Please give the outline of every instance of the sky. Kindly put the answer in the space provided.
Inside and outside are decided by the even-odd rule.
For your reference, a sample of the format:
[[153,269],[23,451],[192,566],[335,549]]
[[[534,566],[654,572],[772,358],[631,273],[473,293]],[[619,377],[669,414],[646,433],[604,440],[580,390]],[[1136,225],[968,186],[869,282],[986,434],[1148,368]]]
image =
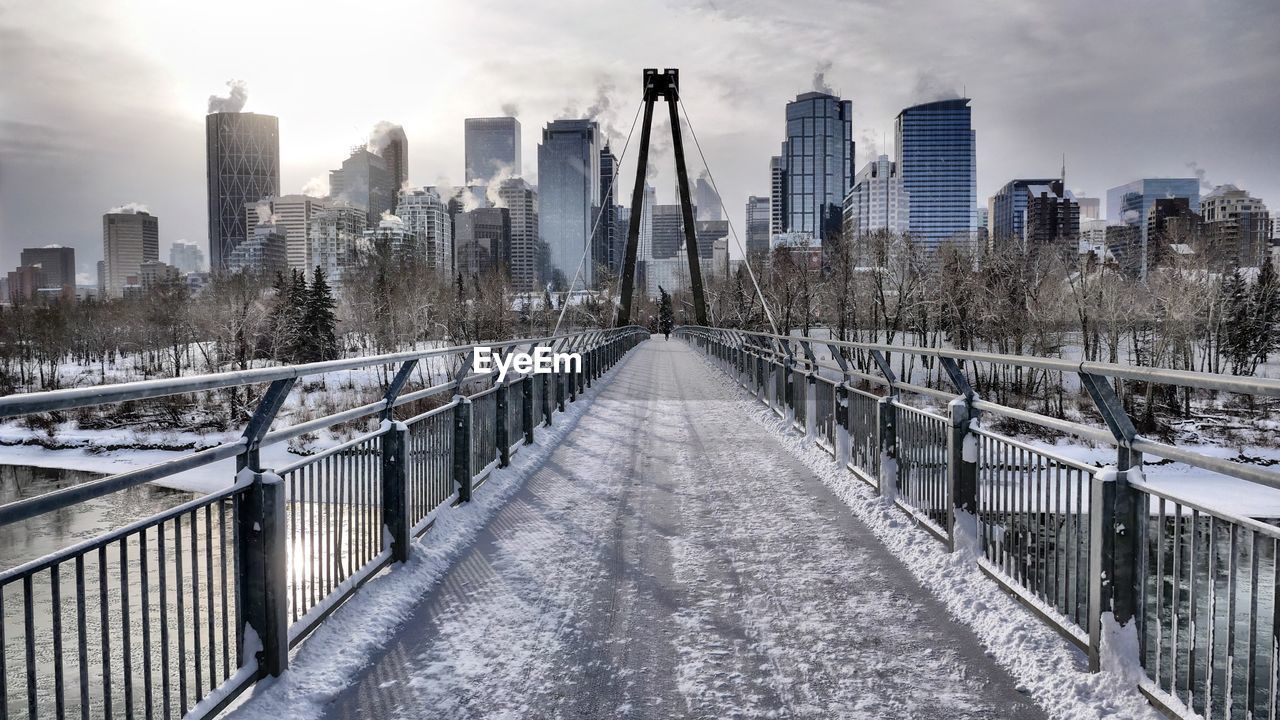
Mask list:
[[[57,244],[75,247],[82,282],[90,282],[101,251],[101,214],[113,207],[139,202],[159,218],[162,261],[174,240],[194,241],[207,251],[204,115],[211,95],[225,95],[233,78],[247,87],[246,110],[280,117],[283,193],[298,192],[333,168],[383,120],[403,125],[409,141],[409,177],[413,185],[462,184],[464,118],[515,111],[522,124],[524,176],[536,183],[536,149],[544,123],[563,117],[596,116],[620,151],[640,101],[642,67],[679,67],[683,102],[739,236],[747,196],[769,194],[768,162],[782,140],[784,104],[800,93],[825,85],[853,103],[857,167],[891,149],[893,119],[904,106],[961,93],[972,98],[978,157],[978,205],[1011,178],[1058,175],[1065,154],[1069,188],[1103,198],[1106,188],[1141,177],[1192,177],[1199,168],[1209,185],[1232,182],[1280,209],[1280,3],[1270,0],[993,1],[737,0],[614,3],[601,0],[425,2],[213,2],[0,0],[0,269],[13,268],[21,248]],[[651,167],[660,202],[674,202],[674,167],[665,121],[655,125]],[[629,198],[635,170],[625,156],[621,197]],[[693,144],[686,139],[691,177],[702,169]]]

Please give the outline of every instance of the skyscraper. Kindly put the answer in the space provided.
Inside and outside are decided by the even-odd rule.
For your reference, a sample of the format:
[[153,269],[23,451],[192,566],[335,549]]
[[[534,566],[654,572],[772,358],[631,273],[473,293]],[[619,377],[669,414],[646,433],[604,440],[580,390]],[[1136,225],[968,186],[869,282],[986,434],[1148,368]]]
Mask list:
[[108,297],[115,298],[124,297],[127,288],[136,287],[141,288],[141,264],[146,261],[159,260],[158,219],[146,212],[140,211],[107,212],[103,217],[103,242],[105,265],[105,290]]
[[769,233],[770,237],[785,232],[785,168],[781,156],[773,156],[770,160],[770,220]]
[[549,269],[556,286],[567,288],[572,283],[581,264],[581,277],[575,288],[593,287],[595,283],[594,269],[601,258],[592,257],[592,230],[600,204],[600,134],[597,124],[589,119],[555,120],[544,127],[538,155],[539,233],[549,249]]
[[261,223],[254,227],[250,238],[236,247],[228,257],[226,262],[227,270],[231,272],[241,272],[264,276],[269,278],[288,270],[288,250],[287,239],[283,228],[269,223]]
[[949,240],[970,241],[976,234],[976,141],[971,122],[971,108],[967,97],[927,103],[906,108],[900,112],[895,121],[895,134],[898,170],[909,198],[909,230],[915,241],[930,251]]
[[819,241],[839,232],[844,199],[852,184],[854,155],[855,151],[851,124],[852,102],[821,92],[807,92],[799,95],[786,106],[786,139],[782,145],[784,207],[783,212],[784,232],[807,232]]
[[651,235],[649,259],[658,260],[676,258],[684,241],[684,229],[681,205],[653,205],[651,213]]
[[371,142],[373,151],[383,159],[387,168],[391,185],[391,213],[396,214],[399,191],[404,188],[408,180],[408,153],[407,138],[402,127],[398,125],[380,124]]
[[215,112],[206,116],[208,207],[210,258],[212,270],[222,269],[235,246],[249,238],[251,229],[246,226],[244,204],[279,195],[280,176],[278,119],[274,116],[239,112]]
[[771,210],[770,199],[766,197],[750,196],[746,204],[745,241],[746,246],[745,250],[748,256],[768,251],[770,242],[770,222]]
[[176,241],[171,244],[169,256],[169,263],[183,273],[200,272],[204,265],[204,254],[196,244],[182,241]]
[[899,233],[907,233],[909,226],[909,197],[903,186],[902,178],[897,165],[885,155],[880,155],[876,160],[867,164],[856,176],[852,187],[845,197],[843,227],[845,237],[852,240],[883,230]]
[[1008,181],[992,198],[991,207],[994,214],[989,219],[991,241],[995,247],[1000,247],[1011,241],[1021,241],[1024,237],[1024,230],[1026,221],[1028,192],[1027,187],[1035,185],[1042,186],[1057,182],[1054,178],[1044,179],[1016,179]]
[[400,191],[398,199],[398,216],[404,221],[406,232],[413,233],[420,238],[427,266],[446,277],[452,273],[453,261],[453,242],[452,219],[445,202],[437,191],[431,187]]
[[357,249],[367,227],[367,214],[364,209],[345,204],[335,204],[317,214],[309,227],[310,261],[311,265],[321,267],[335,287],[342,285],[344,271],[355,264],[357,257]]
[[509,254],[511,235],[510,210],[504,207],[490,207],[471,210],[458,215],[455,236],[455,256],[457,272],[465,277],[482,277],[492,272],[505,273],[504,260]]
[[695,180],[692,194],[696,212],[695,220],[715,221],[723,219],[721,198],[709,181],[709,177],[705,171]]
[[1268,240],[1271,236],[1272,220],[1265,204],[1234,185],[1228,184],[1217,186],[1201,200],[1201,207],[1205,232],[1210,245],[1218,256],[1240,267],[1257,267],[1268,259]]
[[596,246],[592,253],[597,265],[597,272],[603,271],[605,275],[613,275],[621,272],[623,248],[616,233],[617,206],[616,199],[617,195],[616,176],[618,160],[609,146],[605,145],[600,152],[600,195],[601,199],[600,218],[596,226]]
[[1149,178],[1136,180],[1107,190],[1107,219],[1114,224],[1126,224],[1138,229],[1137,251],[1135,257],[1138,277],[1145,279],[1148,267],[1147,250],[1149,231],[1147,220],[1152,206],[1157,199],[1187,198],[1189,211],[1199,212],[1199,195],[1200,183],[1197,178]]
[[341,169],[330,171],[330,200],[334,202],[344,202],[366,211],[366,228],[376,228],[384,212],[390,212],[395,204],[395,197],[399,190],[386,160],[381,156],[370,151],[364,146],[354,147],[351,154],[343,163]]
[[1026,213],[1023,237],[1027,248],[1037,252],[1049,249],[1055,250],[1066,257],[1077,253],[1080,233],[1080,207],[1061,179],[1042,184],[1029,184],[1024,188]]
[[464,120],[465,180],[467,184],[478,183],[483,184],[505,171],[510,175],[521,176],[521,125],[515,117],[487,117],[483,118],[468,118]]
[[538,262],[540,241],[539,236],[538,193],[521,178],[509,178],[501,183],[498,194],[501,205],[510,211],[510,241],[507,255],[504,260],[509,272],[514,289],[518,291],[532,291],[540,284]]
[[39,248],[23,248],[20,255],[20,266],[39,266],[39,288],[70,288],[73,293],[76,285],[75,260],[75,252],[73,248],[51,245]]
[[[309,227],[314,217],[326,208],[326,201],[319,198],[298,194],[290,194],[246,206],[246,216],[250,229],[260,223],[268,222],[283,231],[286,238],[288,269],[309,272],[313,265],[310,258]],[[266,217],[259,216],[266,212]]]

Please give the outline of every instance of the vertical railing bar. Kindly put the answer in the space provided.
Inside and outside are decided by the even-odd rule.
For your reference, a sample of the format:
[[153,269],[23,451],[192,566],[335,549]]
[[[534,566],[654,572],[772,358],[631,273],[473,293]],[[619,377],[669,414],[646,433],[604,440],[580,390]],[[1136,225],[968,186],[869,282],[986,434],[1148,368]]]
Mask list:
[[160,611],[159,615],[161,640],[160,644],[164,717],[168,720],[171,716],[171,674],[169,651],[170,650],[168,628],[168,594],[167,575],[168,557],[165,540],[164,521],[157,525],[157,553],[158,561]]
[[1187,680],[1186,684],[1187,702],[1188,707],[1194,708],[1197,695],[1195,686],[1196,666],[1197,634],[1198,629],[1196,620],[1198,611],[1196,590],[1197,584],[1197,558],[1199,547],[1199,511],[1192,507],[1191,512],[1190,554],[1188,578],[1189,585],[1188,602],[1189,615],[1188,622]]
[[[50,577],[51,621],[53,648],[55,712],[59,720],[63,720],[65,716],[64,677],[62,637],[62,607],[60,587],[61,563],[55,563],[49,569]],[[7,697],[0,693],[0,703],[7,705]],[[5,652],[5,647],[0,639],[0,653]],[[0,625],[3,625],[3,614],[0,614]]]
[[182,715],[186,715],[188,708],[188,688],[186,644],[186,618],[183,586],[184,582],[181,521],[180,517],[173,517],[175,573],[174,580],[175,584],[176,616],[175,628],[178,634],[177,638],[179,674],[179,707]]
[[1258,659],[1257,643],[1259,606],[1258,587],[1260,580],[1260,536],[1257,530],[1249,530],[1251,541],[1250,599],[1248,650],[1246,654],[1247,700],[1246,713],[1256,713],[1259,699],[1257,691]]
[[1234,683],[1236,647],[1235,631],[1238,588],[1238,570],[1239,566],[1238,557],[1239,549],[1238,526],[1232,522],[1230,526],[1229,548],[1230,547],[1227,585],[1228,589],[1228,614],[1227,631],[1225,680],[1224,687],[1224,702],[1229,706],[1234,702]]
[[151,623],[149,554],[147,541],[148,531],[144,529],[139,534],[139,566],[143,661],[144,715],[149,720],[154,716],[154,695],[152,654],[150,627]]
[[130,617],[127,548],[127,536],[120,538],[118,551],[120,572],[121,614],[123,669],[123,687],[125,710],[126,717],[134,717],[133,709],[132,634],[130,628]]
[[218,687],[217,674],[215,631],[214,574],[213,567],[213,543],[214,539],[212,527],[212,505],[206,505],[204,509],[205,525],[205,582],[207,623],[206,621],[209,682],[210,691]]
[[1217,582],[1217,557],[1218,537],[1216,516],[1209,514],[1208,519],[1207,573],[1208,581],[1207,586],[1208,596],[1207,600],[1206,657],[1206,686],[1204,696],[1204,714],[1211,714],[1213,702],[1216,676],[1215,660],[1216,652],[1217,597],[1218,593]]
[[23,577],[24,621],[24,634],[28,715],[30,719],[39,718],[38,707],[38,682],[36,660],[33,575],[28,574]]
[[[4,601],[6,585],[0,583],[0,720],[8,720],[9,693],[8,688],[7,640],[6,625],[2,620],[6,615]],[[83,598],[82,593],[78,597]]]
[[196,509],[192,509],[188,517],[192,601],[191,604],[193,663],[195,685],[193,697],[196,703],[203,698],[203,664],[202,655],[200,611],[199,546]]

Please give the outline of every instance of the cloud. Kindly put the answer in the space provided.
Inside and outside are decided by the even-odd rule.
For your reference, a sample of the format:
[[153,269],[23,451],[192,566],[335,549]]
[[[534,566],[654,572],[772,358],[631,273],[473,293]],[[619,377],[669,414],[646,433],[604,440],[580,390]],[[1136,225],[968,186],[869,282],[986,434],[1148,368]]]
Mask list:
[[925,70],[917,73],[911,97],[911,104],[919,104],[943,100],[957,99],[961,97],[960,93],[955,87],[954,83],[940,77],[931,71]]
[[209,96],[207,113],[211,114],[224,112],[235,113],[241,112],[247,100],[248,94],[247,85],[243,80],[228,80],[226,84],[230,90],[227,98],[216,95]]

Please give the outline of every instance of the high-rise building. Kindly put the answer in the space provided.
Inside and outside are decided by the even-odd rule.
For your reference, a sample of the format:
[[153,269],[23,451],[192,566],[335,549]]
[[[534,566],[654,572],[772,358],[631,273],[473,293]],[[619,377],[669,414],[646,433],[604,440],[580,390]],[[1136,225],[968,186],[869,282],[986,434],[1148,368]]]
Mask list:
[[207,115],[206,122],[209,242],[211,267],[215,270],[224,268],[231,251],[249,237],[252,229],[246,225],[244,204],[279,195],[280,173],[278,120],[275,116],[236,112],[219,112]]
[[874,161],[869,163],[856,175],[853,185],[844,199],[843,208],[843,231],[846,239],[855,240],[880,231],[899,233],[908,233],[910,201],[896,163],[890,161],[887,155],[881,155]]
[[1258,267],[1269,258],[1269,242],[1272,232],[1272,221],[1265,203],[1231,184],[1217,186],[1201,200],[1200,206],[1207,243],[1217,257],[1238,267]]
[[[968,242],[976,236],[976,138],[972,128],[970,100],[965,97],[927,103],[906,108],[900,112],[895,121],[895,135],[898,171],[903,178],[903,186],[909,197],[909,232],[919,245],[932,251],[946,241],[962,240]],[[993,215],[993,235],[998,232]]]
[[618,159],[613,154],[609,146],[605,145],[600,152],[600,188],[601,206],[599,210],[599,219],[596,225],[595,247],[592,254],[596,260],[598,281],[604,277],[619,275],[621,271],[623,246],[616,232],[617,206],[616,199],[617,195],[616,178]]
[[684,258],[679,253],[684,243],[684,230],[682,210],[680,205],[653,205],[651,212],[651,238],[649,260],[660,260],[679,257]]
[[465,277],[481,277],[493,272],[505,274],[504,259],[509,253],[511,234],[510,211],[504,207],[490,207],[471,210],[458,215],[455,236],[455,256],[457,272]]
[[[181,274],[178,268],[158,260],[150,260],[141,263],[139,271],[140,285],[144,291],[163,285],[171,283],[176,283],[181,279]],[[239,253],[241,249],[248,243],[238,246],[235,253]]]
[[107,297],[116,298],[123,297],[129,288],[141,288],[140,270],[142,262],[159,260],[158,218],[144,211],[124,211],[104,214],[103,219],[103,242],[105,265],[105,289]]
[[643,204],[639,229],[637,258],[641,261],[652,259],[653,217],[653,209],[656,204],[656,189],[646,183],[643,192]]
[[1137,180],[1108,189],[1107,195],[1107,219],[1114,224],[1122,223],[1138,228],[1137,274],[1141,279],[1146,277],[1148,268],[1147,253],[1149,230],[1147,223],[1151,207],[1157,199],[1184,198],[1188,200],[1188,209],[1193,212],[1199,212],[1199,195],[1200,183],[1197,178],[1149,178]]
[[771,206],[769,197],[750,196],[746,203],[745,240],[745,250],[748,256],[760,253],[767,253],[769,249]]
[[435,189],[431,188],[401,190],[398,199],[398,217],[403,220],[406,232],[416,235],[423,249],[423,254],[427,267],[446,277],[452,273],[453,263],[453,242],[452,219],[446,203]]
[[1002,247],[1010,242],[1023,240],[1026,221],[1028,192],[1027,188],[1032,185],[1043,186],[1057,181],[1051,178],[1044,179],[1015,179],[1007,182],[991,199],[990,238],[995,247]]
[[785,171],[785,167],[781,156],[773,156],[770,160],[770,226],[769,231],[770,237],[785,232]]
[[326,200],[299,194],[291,194],[245,205],[247,225],[252,228],[259,224],[268,223],[283,231],[286,237],[288,268],[308,272],[311,268],[309,234],[310,224],[315,216],[326,208]]
[[1073,255],[1077,252],[1080,226],[1079,215],[1079,205],[1061,180],[1055,180],[1045,184],[1031,184],[1024,187],[1026,214],[1023,230],[1025,246],[1036,251],[1053,248],[1065,256]]
[[14,304],[29,302],[37,298],[41,285],[41,268],[33,265],[21,265],[13,271],[7,272],[4,300]]
[[388,214],[382,217],[377,227],[364,230],[364,247],[401,266],[410,266],[425,261],[425,245],[422,234],[414,231],[403,219],[398,216]]
[[705,172],[695,180],[692,193],[693,197],[693,202],[697,210],[695,220],[717,221],[723,219],[722,203],[719,195],[709,181],[709,176]]
[[39,287],[43,289],[55,288],[59,289],[70,288],[73,293],[76,284],[75,261],[75,253],[73,248],[51,245],[39,248],[23,248],[20,254],[20,266],[34,266],[39,268]]
[[182,241],[176,241],[170,245],[169,264],[178,269],[182,274],[202,271],[204,264],[204,256],[198,245]]
[[484,184],[501,174],[521,176],[521,125],[515,117],[487,117],[483,118],[468,118],[464,120],[465,168],[465,180],[467,184],[477,183]]
[[1081,223],[1090,220],[1100,220],[1104,219],[1101,208],[1101,199],[1096,197],[1076,196],[1075,198],[1080,209]]
[[713,258],[713,248],[717,240],[727,239],[729,235],[729,222],[725,220],[695,220],[695,236],[698,247],[698,255],[703,264]]
[[376,228],[384,213],[392,210],[398,190],[386,160],[381,156],[369,151],[365,146],[354,147],[351,154],[343,163],[341,169],[330,171],[330,202],[345,203],[366,211],[366,228]]
[[1106,252],[1121,270],[1130,275],[1137,276],[1142,271],[1144,264],[1141,234],[1141,226],[1128,224],[1110,224],[1105,227],[1104,233]]
[[402,127],[398,125],[393,125],[380,132],[372,141],[373,151],[383,159],[390,177],[391,187],[391,213],[396,214],[399,191],[405,187],[408,180],[408,149],[407,138]]
[[[601,204],[600,191],[600,154],[601,138],[597,123],[590,120],[554,120],[544,128],[538,150],[539,229],[542,241],[548,245],[550,278],[558,288],[590,288],[596,285],[595,266],[604,259],[592,256],[592,228]],[[581,277],[574,283],[581,266]]]
[[278,272],[282,274],[288,270],[288,246],[284,229],[272,224],[259,224],[254,227],[252,236],[233,250],[227,261],[227,269],[231,272],[242,272],[274,277]]
[[510,241],[504,262],[510,275],[513,287],[517,291],[530,291],[539,287],[541,281],[538,264],[540,242],[539,233],[538,194],[528,183],[519,178],[509,178],[501,183],[497,191],[501,205],[509,211],[510,229]]
[[346,204],[335,204],[314,216],[310,228],[310,264],[321,267],[335,287],[341,286],[345,271],[356,264],[358,249],[367,226],[367,212],[362,208]]
[[729,242],[727,236],[712,241],[711,260],[709,264],[708,273],[711,278],[723,280],[727,280],[730,274]]
[[852,184],[854,156],[855,151],[851,125],[852,102],[821,92],[808,92],[799,95],[786,106],[786,139],[782,145],[784,207],[783,214],[784,232],[808,232],[820,242],[840,231],[843,202]]

